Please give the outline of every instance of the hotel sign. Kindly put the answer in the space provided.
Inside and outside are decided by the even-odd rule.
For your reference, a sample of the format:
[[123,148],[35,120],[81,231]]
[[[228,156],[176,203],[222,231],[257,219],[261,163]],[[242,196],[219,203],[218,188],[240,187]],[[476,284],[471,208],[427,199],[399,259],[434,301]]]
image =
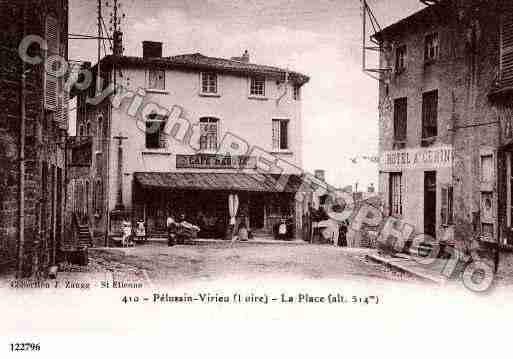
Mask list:
[[246,156],[226,156],[214,154],[197,154],[195,155],[176,155],[176,169],[188,169],[192,168],[197,169],[256,169],[256,157]]
[[426,170],[451,167],[453,163],[453,147],[448,145],[447,146],[427,147],[398,150],[389,151],[385,151],[380,155],[380,171],[397,171],[413,169],[419,169]]

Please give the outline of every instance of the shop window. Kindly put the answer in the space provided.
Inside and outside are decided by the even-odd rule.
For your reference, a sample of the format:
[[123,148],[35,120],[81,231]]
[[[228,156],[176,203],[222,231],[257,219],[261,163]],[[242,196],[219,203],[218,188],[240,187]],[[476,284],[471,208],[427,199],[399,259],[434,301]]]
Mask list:
[[202,86],[202,93],[207,94],[217,94],[218,92],[218,77],[216,73],[212,72],[203,72],[202,74],[201,72]]
[[152,90],[160,90],[164,91],[166,87],[165,86],[165,70],[152,69],[148,71],[148,88]]
[[394,101],[394,142],[406,142],[407,126],[407,98],[399,98]]
[[422,143],[424,146],[429,144],[429,140],[438,135],[437,131],[438,111],[438,91],[434,90],[423,94],[422,111]]
[[438,33],[434,33],[426,35],[425,40],[425,63],[428,64],[435,61],[439,58],[439,40]]
[[288,120],[278,119],[273,119],[272,128],[272,136],[273,150],[288,150]]
[[406,68],[406,45],[403,45],[396,48],[396,53],[395,70],[397,74],[402,73]]
[[390,213],[391,216],[402,216],[402,208],[403,206],[402,201],[403,197],[402,188],[402,173],[398,172],[399,173],[390,173],[389,178],[389,191]]
[[250,90],[250,95],[253,96],[261,96],[261,97],[265,96],[265,78],[261,77],[253,77],[252,79],[251,77]]
[[218,130],[219,120],[216,118],[204,117],[200,119],[200,150],[203,151],[216,152],[218,147]]
[[441,188],[442,199],[441,203],[442,219],[442,225],[447,226],[453,224],[453,186],[445,186]]

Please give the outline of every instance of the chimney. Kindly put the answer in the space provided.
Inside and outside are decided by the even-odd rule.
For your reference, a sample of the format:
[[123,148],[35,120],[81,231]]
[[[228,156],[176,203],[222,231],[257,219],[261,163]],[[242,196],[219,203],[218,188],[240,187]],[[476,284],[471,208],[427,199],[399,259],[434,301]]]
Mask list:
[[143,41],[143,58],[161,58],[162,56],[162,42],[147,41]]
[[247,51],[246,49],[241,57],[231,57],[231,60],[247,63],[249,63],[249,59],[250,60],[248,49]]
[[245,50],[242,56],[242,62],[249,63],[250,59],[248,50]]
[[316,178],[324,182],[325,182],[325,170],[318,169],[314,171],[314,174],[315,178]]

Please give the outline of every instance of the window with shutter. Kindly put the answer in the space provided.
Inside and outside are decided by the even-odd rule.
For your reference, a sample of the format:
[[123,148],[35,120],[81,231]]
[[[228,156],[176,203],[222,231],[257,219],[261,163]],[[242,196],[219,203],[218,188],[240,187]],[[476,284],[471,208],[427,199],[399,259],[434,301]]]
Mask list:
[[432,137],[436,137],[438,135],[437,131],[438,111],[438,91],[434,90],[423,94],[422,111],[422,139],[428,139]]
[[399,98],[394,101],[394,141],[401,142],[406,141],[407,125],[407,98]]
[[442,225],[447,226],[453,224],[453,186],[449,185],[441,187],[441,215]]
[[272,126],[272,146],[273,150],[286,150],[289,148],[288,143],[288,120],[277,119],[273,119]]
[[[45,71],[45,84],[44,99],[45,109],[55,111],[59,111],[59,99],[58,101],[59,86],[58,79],[52,71]],[[59,25],[58,20],[54,17],[50,15],[46,17],[45,24],[45,38],[47,42],[47,50],[46,57],[57,55],[59,55],[60,44],[59,39]],[[57,63],[53,66],[59,66]]]
[[500,80],[501,87],[509,87],[513,86],[513,4],[507,0],[504,4],[501,31],[501,39]]

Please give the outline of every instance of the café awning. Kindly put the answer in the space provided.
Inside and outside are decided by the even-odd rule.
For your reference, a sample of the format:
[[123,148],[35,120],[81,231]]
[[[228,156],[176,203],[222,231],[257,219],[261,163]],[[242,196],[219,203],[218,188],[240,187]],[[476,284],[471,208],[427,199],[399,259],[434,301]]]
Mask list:
[[293,193],[297,192],[301,185],[301,177],[297,175],[277,175],[254,173],[217,173],[195,172],[136,172],[134,175],[135,182],[144,188],[151,189],[186,190],[212,190],[235,191],[260,192],[282,192]]

